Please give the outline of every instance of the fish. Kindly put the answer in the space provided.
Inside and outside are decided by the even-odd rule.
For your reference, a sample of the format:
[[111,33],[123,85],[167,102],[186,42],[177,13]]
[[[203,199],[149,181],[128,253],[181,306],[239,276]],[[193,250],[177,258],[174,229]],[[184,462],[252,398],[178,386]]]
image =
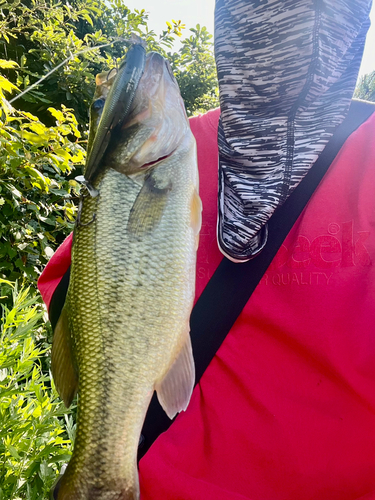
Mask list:
[[137,468],[137,451],[141,430],[152,395],[156,391],[160,404],[171,419],[180,411],[186,410],[194,387],[195,373],[188,321],[194,302],[196,254],[202,217],[195,139],[190,129],[182,98],[168,61],[156,52],[144,53],[136,44],[128,50],[125,79],[121,68],[117,74],[98,78],[94,101],[101,99],[100,105],[94,105],[90,131],[93,136],[84,173],[85,181],[90,188],[82,201],[79,220],[74,231],[70,282],[64,306],[54,332],[51,360],[51,369],[56,388],[67,407],[78,392],[77,428],[73,453],[54,496],[59,500],[139,500],[139,482]]

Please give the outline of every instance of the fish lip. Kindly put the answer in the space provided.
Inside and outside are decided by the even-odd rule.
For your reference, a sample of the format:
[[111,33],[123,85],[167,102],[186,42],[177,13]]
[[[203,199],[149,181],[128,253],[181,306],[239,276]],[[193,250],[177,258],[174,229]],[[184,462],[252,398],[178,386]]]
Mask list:
[[[100,170],[102,160],[108,148],[111,138],[112,133],[125,122],[129,115],[139,82],[143,74],[145,66],[146,53],[143,44],[137,43],[131,46],[115,78],[105,103],[99,123],[86,163],[84,174],[86,181],[93,183]],[[124,113],[120,113],[122,106],[117,105],[122,102],[126,103]],[[115,105],[113,106],[113,98],[117,94]],[[114,106],[111,112],[109,109]]]

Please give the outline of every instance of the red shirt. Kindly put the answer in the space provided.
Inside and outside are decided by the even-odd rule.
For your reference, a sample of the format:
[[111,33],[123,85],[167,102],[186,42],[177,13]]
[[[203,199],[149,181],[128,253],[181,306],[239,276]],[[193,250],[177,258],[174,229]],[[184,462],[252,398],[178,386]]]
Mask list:
[[[375,267],[375,114],[346,140],[347,141],[277,254],[273,262],[196,388],[187,411],[180,414],[169,430],[160,436],[140,463],[141,500],[375,500]],[[217,165],[217,125],[219,114],[217,110],[192,119],[190,123],[198,145],[198,161],[200,169],[200,192],[203,203],[203,221],[197,265],[197,298],[222,258],[216,243]],[[45,277],[58,257],[59,250],[52,259],[40,281],[41,290],[48,302],[48,286]],[[69,258],[69,241],[64,249]]]

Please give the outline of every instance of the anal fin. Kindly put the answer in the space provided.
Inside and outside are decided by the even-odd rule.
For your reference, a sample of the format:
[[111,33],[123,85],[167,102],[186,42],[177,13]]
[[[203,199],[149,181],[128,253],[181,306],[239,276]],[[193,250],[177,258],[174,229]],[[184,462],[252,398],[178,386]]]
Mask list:
[[77,392],[78,388],[78,374],[71,346],[71,338],[68,317],[65,306],[62,311],[54,331],[51,359],[51,369],[55,385],[58,392],[66,407],[69,407]]
[[156,384],[155,389],[157,393],[158,399],[162,407],[170,419],[173,419],[176,414],[182,410],[186,410],[194,387],[195,377],[195,370],[190,335],[187,335],[186,340],[178,356],[165,376],[161,381]]

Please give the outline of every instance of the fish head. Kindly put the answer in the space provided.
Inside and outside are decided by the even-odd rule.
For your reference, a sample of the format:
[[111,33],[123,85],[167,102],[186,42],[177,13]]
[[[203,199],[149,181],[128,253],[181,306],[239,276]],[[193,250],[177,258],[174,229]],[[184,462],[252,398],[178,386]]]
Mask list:
[[156,52],[150,52],[146,58],[144,71],[135,93],[128,117],[119,130],[114,132],[105,157],[105,165],[110,167],[127,175],[145,172],[166,158],[172,155],[190,129],[183,101],[181,97],[178,85],[168,61]]

